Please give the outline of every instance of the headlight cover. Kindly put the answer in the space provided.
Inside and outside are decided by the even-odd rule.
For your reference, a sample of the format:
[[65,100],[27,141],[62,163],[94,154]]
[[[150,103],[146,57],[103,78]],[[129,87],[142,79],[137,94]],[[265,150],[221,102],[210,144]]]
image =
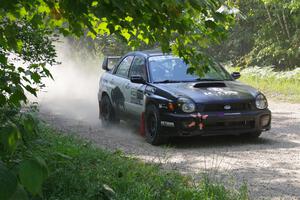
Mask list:
[[190,113],[195,111],[196,107],[195,103],[190,99],[184,97],[180,97],[178,100],[178,104],[180,108],[181,106],[181,110],[186,113]]
[[260,95],[257,95],[255,103],[257,108],[260,109],[266,109],[268,106],[267,100],[263,94],[258,94]]

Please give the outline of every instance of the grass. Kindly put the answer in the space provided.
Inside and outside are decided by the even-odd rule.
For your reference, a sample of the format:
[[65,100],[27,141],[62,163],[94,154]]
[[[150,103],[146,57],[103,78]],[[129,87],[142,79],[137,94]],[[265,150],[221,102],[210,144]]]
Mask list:
[[50,128],[43,125],[41,128],[41,139],[31,147],[36,155],[44,158],[48,165],[50,174],[43,187],[43,199],[47,199],[56,200],[61,199],[65,200],[70,199],[74,200],[91,199],[163,199],[181,199],[218,199],[222,200],[243,199],[248,199],[248,194],[246,186],[242,186],[240,190],[229,189],[220,183],[214,183],[205,178],[200,182],[194,182],[191,177],[185,176],[173,171],[167,171],[160,169],[158,165],[148,164],[133,158],[128,157],[119,151],[112,153],[95,147],[91,144],[73,137],[60,134]]
[[228,67],[229,71],[240,71],[242,76],[239,80],[240,81],[250,85],[258,89],[264,93],[269,97],[279,100],[292,102],[296,103],[300,103],[300,68],[296,68],[295,70],[289,71],[278,72],[274,71],[272,67],[252,67],[241,70],[240,68]]

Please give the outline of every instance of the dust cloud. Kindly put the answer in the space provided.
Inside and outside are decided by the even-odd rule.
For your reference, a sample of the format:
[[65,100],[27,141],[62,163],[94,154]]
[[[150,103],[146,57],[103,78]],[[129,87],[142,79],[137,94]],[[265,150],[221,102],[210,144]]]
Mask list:
[[[103,71],[101,67],[103,59],[101,56],[90,55],[83,49],[79,50],[65,40],[56,44],[58,58],[57,59],[61,64],[49,68],[53,76],[54,80],[50,79],[44,80],[45,88],[39,92],[38,97],[39,112],[41,119],[51,126],[60,130],[64,133],[77,134],[89,140],[94,141],[99,145],[106,148],[111,146],[111,141],[118,140],[121,145],[125,140],[127,143],[137,143],[144,139],[139,135],[137,122],[125,123],[123,121],[118,125],[111,127],[107,129],[101,126],[101,121],[99,120],[98,95],[99,80]],[[118,145],[114,144],[117,149]]]
[[138,136],[138,126],[134,123],[122,123],[113,127],[110,127],[109,130],[102,127],[99,118],[98,93],[99,80],[103,71],[101,67],[102,65],[103,57],[94,55],[83,49],[78,50],[78,47],[76,48],[66,40],[56,43],[57,55],[57,61],[61,62],[61,64],[55,66],[49,67],[51,73],[54,79],[44,79],[45,87],[39,92],[37,101],[42,119],[53,126],[65,132],[75,132],[84,137],[89,139],[96,140],[96,138],[101,137],[102,146],[110,145],[111,137],[115,137],[122,140],[139,141],[142,139]]
[[61,64],[50,67],[50,70],[53,76],[54,80],[48,79],[44,81],[46,86],[39,92],[38,101],[41,112],[47,112],[55,115],[62,116],[79,121],[83,121],[90,124],[94,124],[99,123],[98,114],[98,103],[97,98],[98,86],[98,82],[102,72],[101,66],[102,62],[102,58],[94,55],[87,55],[89,54],[82,55],[67,41],[61,41],[56,43],[57,55],[57,61],[61,62]]

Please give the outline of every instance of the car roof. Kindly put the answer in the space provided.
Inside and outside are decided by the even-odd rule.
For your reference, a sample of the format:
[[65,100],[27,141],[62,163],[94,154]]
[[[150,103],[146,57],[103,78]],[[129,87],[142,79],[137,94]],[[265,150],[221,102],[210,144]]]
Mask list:
[[164,53],[160,50],[145,50],[141,51],[136,51],[128,53],[127,55],[142,55],[146,57],[156,56],[169,55],[173,55],[170,53]]

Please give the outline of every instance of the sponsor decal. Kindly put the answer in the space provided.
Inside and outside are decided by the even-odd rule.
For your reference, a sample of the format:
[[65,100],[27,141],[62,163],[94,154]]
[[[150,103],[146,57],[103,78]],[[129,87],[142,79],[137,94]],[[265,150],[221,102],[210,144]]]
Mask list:
[[229,105],[225,105],[224,108],[226,110],[230,110],[231,108],[231,106]]
[[143,101],[142,102],[143,98],[143,92],[139,90],[133,89],[131,91],[131,95],[130,102],[135,104],[142,105]]
[[204,94],[209,96],[214,95],[226,95],[230,96],[234,95],[238,95],[238,92],[230,90],[231,89],[225,88],[218,88],[210,87],[212,88],[207,88],[207,92]]
[[237,115],[241,115],[241,113],[229,113],[219,112],[221,113],[217,113],[218,118],[219,117],[230,116]]
[[162,121],[161,122],[161,126],[170,127],[175,127],[175,126],[174,122]]
[[156,89],[156,88],[151,86],[147,86],[145,89],[145,91],[151,93],[155,93]]
[[167,105],[165,104],[159,104],[159,106],[158,104],[159,108],[167,109]]
[[231,115],[241,115],[241,113],[224,113],[224,115],[230,116]]
[[137,99],[142,100],[143,100],[144,94],[143,96],[143,91],[141,90],[137,90],[137,96],[136,94]]
[[131,97],[131,98],[130,102],[134,104],[142,105],[142,100],[141,100],[134,98]]

